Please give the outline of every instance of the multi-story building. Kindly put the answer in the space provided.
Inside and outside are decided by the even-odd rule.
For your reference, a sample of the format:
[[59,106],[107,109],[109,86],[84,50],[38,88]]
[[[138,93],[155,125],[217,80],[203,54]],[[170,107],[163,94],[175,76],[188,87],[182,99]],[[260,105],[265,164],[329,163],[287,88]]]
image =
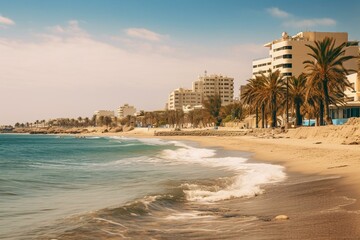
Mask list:
[[124,104],[124,105],[119,107],[117,110],[118,116],[119,118],[123,118],[129,116],[129,115],[131,116],[135,115],[136,111],[136,108],[133,106],[128,105],[130,104]]
[[197,92],[195,92],[190,89],[178,88],[171,92],[168,100],[167,109],[170,110],[178,110],[183,109],[184,106],[191,107],[193,107],[202,103],[201,94]]
[[347,76],[348,79],[352,86],[352,88],[348,89],[344,92],[347,96],[345,100],[346,104],[343,106],[337,106],[337,107],[332,105],[330,110],[332,119],[338,119],[340,125],[345,119],[352,117],[360,117],[360,78],[359,73],[355,73]]
[[201,98],[202,102],[207,100],[209,96],[219,95],[221,99],[222,103],[222,105],[226,105],[232,103],[234,98],[234,78],[229,77],[220,75],[210,75],[208,76],[205,71],[204,76],[200,76],[198,80],[194,82],[193,83],[193,91],[201,94]]
[[[284,31],[281,38],[265,44],[264,46],[269,48],[269,57],[261,59],[255,60],[254,59],[252,69],[253,76],[261,73],[265,73],[271,70],[275,71],[279,69],[283,76],[297,76],[304,72],[304,66],[303,62],[307,60],[311,60],[311,56],[307,55],[312,51],[305,45],[314,45],[315,41],[321,41],[327,37],[335,39],[335,47],[345,42],[348,42],[348,34],[344,32],[300,32],[294,36],[290,36]],[[344,66],[348,69],[357,69],[357,59],[353,59],[346,62]],[[358,56],[358,46],[351,47],[348,47],[345,54],[347,55]]]
[[[315,45],[315,41],[322,41],[327,37],[335,39],[335,46],[349,42],[347,33],[343,32],[300,32],[294,36],[290,36],[284,31],[281,38],[270,42],[264,45],[264,46],[269,48],[269,57],[253,61],[252,71],[253,77],[258,74],[265,73],[272,71],[280,70],[283,76],[297,76],[306,71],[305,66],[302,62],[313,59],[308,54],[313,51],[306,45]],[[331,106],[331,117],[336,120],[335,124],[340,124],[348,118],[351,117],[360,117],[360,85],[359,74],[355,73],[348,76],[349,81],[352,83],[353,89],[349,89],[344,93],[347,95],[347,99],[345,99],[346,105],[342,106]],[[346,47],[345,56],[359,56],[359,49],[358,44],[353,44],[353,46]],[[346,69],[359,70],[358,63],[358,59],[354,58],[345,62],[344,66]]]
[[108,110],[97,110],[99,111],[95,111],[94,114],[98,117],[102,116],[104,117],[108,116],[109,117],[114,117],[114,111]]
[[166,109],[170,110],[191,109],[195,107],[200,108],[203,102],[207,100],[209,96],[219,95],[222,101],[222,105],[226,105],[233,102],[234,94],[234,78],[232,78],[220,75],[212,75],[208,76],[205,71],[204,76],[200,76],[197,81],[193,81],[192,89],[186,89],[182,88],[176,89],[170,94],[168,101],[166,105]]

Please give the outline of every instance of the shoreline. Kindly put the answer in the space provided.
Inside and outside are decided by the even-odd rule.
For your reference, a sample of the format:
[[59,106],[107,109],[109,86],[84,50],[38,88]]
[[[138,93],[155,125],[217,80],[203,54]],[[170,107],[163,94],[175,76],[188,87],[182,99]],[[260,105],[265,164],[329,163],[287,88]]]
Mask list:
[[[272,138],[261,138],[253,136],[236,136],[232,137],[206,136],[153,136],[155,129],[136,129],[132,131],[123,133],[105,133],[70,135],[79,138],[92,136],[107,137],[114,136],[134,138],[154,138],[166,140],[186,141],[195,143],[198,147],[213,148],[228,150],[234,153],[238,151],[250,153],[250,162],[274,164],[284,166],[284,170],[288,177],[285,181],[271,185],[265,186],[265,193],[249,199],[245,198],[236,198],[223,201],[209,207],[209,211],[205,206],[201,211],[210,212],[216,207],[222,210],[224,206],[232,211],[227,214],[236,221],[240,221],[242,217],[256,216],[258,219],[255,225],[245,225],[242,235],[246,239],[337,239],[341,238],[356,239],[360,234],[360,218],[359,193],[360,177],[358,173],[360,163],[359,158],[360,150],[358,145],[342,145],[338,143],[320,142],[314,139]],[[275,216],[284,214],[291,218],[286,221],[271,221]],[[241,228],[241,224],[237,227]]]
[[[290,177],[282,184],[271,186],[262,194],[248,201],[245,199],[229,200],[234,207],[246,215],[256,213],[260,218],[265,217],[264,223],[260,223],[261,231],[251,228],[244,230],[244,239],[357,239],[360,235],[360,173],[360,147],[356,145],[342,145],[340,139],[326,139],[326,136],[322,138],[297,139],[293,137],[271,138],[264,138],[252,136],[235,136],[231,137],[217,136],[153,136],[155,129],[149,131],[140,129],[133,131],[120,134],[100,134],[96,136],[119,136],[141,138],[157,138],[165,140],[192,141],[198,143],[199,147],[220,148],[227,150],[248,152],[252,154],[250,159],[259,162],[280,165],[285,167],[285,173]],[[268,221],[267,217],[273,217],[279,214],[284,214],[291,218],[287,221]],[[244,209],[243,204],[250,208]]]

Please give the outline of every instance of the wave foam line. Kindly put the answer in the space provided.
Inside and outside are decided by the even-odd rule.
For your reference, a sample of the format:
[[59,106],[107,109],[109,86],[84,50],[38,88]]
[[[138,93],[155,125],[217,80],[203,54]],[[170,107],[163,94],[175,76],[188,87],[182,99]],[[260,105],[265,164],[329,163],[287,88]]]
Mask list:
[[212,202],[239,197],[252,197],[265,192],[261,185],[274,183],[282,181],[286,178],[286,174],[284,172],[284,167],[278,165],[259,163],[248,163],[248,158],[238,157],[233,157],[215,158],[216,151],[212,149],[196,148],[177,143],[181,148],[174,150],[167,149],[162,151],[160,158],[180,163],[195,163],[210,167],[215,167],[235,172],[235,177],[229,181],[229,184],[225,187],[219,189],[213,186],[210,190],[208,186],[197,185],[193,185],[184,189],[186,196],[189,201]]

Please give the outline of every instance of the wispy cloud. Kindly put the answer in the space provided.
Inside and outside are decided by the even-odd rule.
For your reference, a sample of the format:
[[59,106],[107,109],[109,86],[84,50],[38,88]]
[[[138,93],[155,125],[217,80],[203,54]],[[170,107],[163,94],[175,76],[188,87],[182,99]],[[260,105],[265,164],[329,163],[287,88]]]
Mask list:
[[150,41],[154,41],[156,42],[161,41],[167,38],[167,36],[166,35],[162,35],[158,33],[154,32],[144,28],[129,28],[125,30],[126,35],[130,37],[137,38]]
[[325,26],[334,26],[336,25],[336,21],[334,19],[328,18],[320,18],[318,19],[309,19],[295,20],[291,20],[283,23],[283,25],[289,27],[304,28],[308,27]]
[[52,34],[65,36],[80,37],[88,37],[89,35],[86,31],[79,26],[79,22],[76,20],[72,20],[68,21],[66,26],[57,25],[52,27],[49,27],[48,29]]
[[0,26],[4,27],[12,25],[15,25],[15,23],[12,19],[5,17],[1,15],[0,16]]
[[290,15],[290,14],[276,7],[271,7],[273,8],[269,8],[268,7],[267,12],[274,17],[281,18],[286,18],[292,15]]
[[286,27],[297,28],[317,27],[322,26],[332,26],[336,25],[336,20],[335,20],[331,18],[322,18],[302,19],[301,18],[294,16],[294,15],[282,10],[277,7],[267,8],[266,10],[270,15],[274,17],[283,19],[283,21],[282,25]]

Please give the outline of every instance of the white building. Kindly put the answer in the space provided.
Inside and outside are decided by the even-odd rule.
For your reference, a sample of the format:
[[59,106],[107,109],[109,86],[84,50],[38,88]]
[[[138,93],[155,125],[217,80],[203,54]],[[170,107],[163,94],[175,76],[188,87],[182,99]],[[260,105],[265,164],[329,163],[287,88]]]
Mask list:
[[167,109],[170,110],[178,110],[183,109],[184,106],[188,106],[191,107],[202,104],[201,94],[197,92],[195,92],[190,89],[178,88],[171,92],[168,100]]
[[344,92],[347,96],[346,100],[346,105],[344,106],[340,106],[336,107],[332,105],[330,110],[332,119],[344,119],[352,117],[360,117],[360,78],[359,73],[353,73],[355,74],[348,75],[348,79],[351,84],[353,89],[348,89]]
[[199,76],[198,80],[194,81],[192,85],[192,89],[179,88],[170,93],[169,99],[166,105],[166,109],[171,110],[175,110],[184,109],[190,109],[196,106],[202,105],[203,101],[207,100],[209,96],[219,95],[222,101],[222,105],[226,105],[233,102],[234,94],[234,79],[226,76],[218,75],[212,75],[208,76],[205,71],[204,76]]
[[205,71],[204,76],[200,76],[198,80],[194,82],[193,83],[193,91],[201,94],[201,98],[203,102],[207,100],[209,96],[219,95],[221,97],[222,105],[227,105],[233,102],[234,94],[234,78],[229,77],[220,75],[210,75],[208,76]]
[[[312,51],[305,44],[314,45],[314,41],[321,41],[327,37],[335,39],[335,47],[345,42],[348,42],[348,34],[344,32],[300,32],[293,36],[289,36],[285,31],[281,38],[270,42],[264,45],[264,46],[269,48],[269,57],[253,61],[253,66],[252,70],[253,76],[257,74],[268,72],[270,70],[275,71],[279,69],[284,76],[299,76],[304,70],[304,66],[303,62],[307,60],[311,60],[311,57],[307,54]],[[344,66],[348,69],[357,69],[357,59],[353,59],[346,62]],[[351,47],[348,47],[346,51],[346,55],[358,56],[358,46]]]
[[108,116],[110,117],[114,117],[114,111],[108,110],[97,110],[99,111],[95,111],[94,114],[98,117],[102,116],[104,117]]
[[[312,57],[308,55],[311,51],[311,49],[305,45],[314,45],[316,41],[322,41],[327,37],[335,39],[335,47],[345,42],[349,42],[347,33],[343,32],[300,32],[293,36],[289,36],[285,31],[281,38],[270,42],[264,45],[264,46],[269,48],[269,57],[261,59],[254,60],[252,68],[253,77],[258,74],[270,72],[270,70],[275,71],[279,69],[283,76],[298,76],[305,71],[303,62],[307,60],[312,60]],[[347,77],[352,84],[354,89],[348,89],[345,93],[347,97],[345,106],[331,106],[331,118],[340,120],[352,117],[360,117],[360,86],[358,72]],[[358,59],[355,58],[345,62],[344,67],[347,69],[358,70]],[[359,46],[350,46],[345,50],[345,55],[350,56],[359,56]],[[340,124],[343,122],[335,122],[335,124]]]
[[124,104],[124,105],[119,107],[117,111],[118,112],[118,116],[119,118],[123,118],[128,116],[131,115],[129,116],[134,116],[136,112],[136,108],[133,106],[128,105],[130,104]]

